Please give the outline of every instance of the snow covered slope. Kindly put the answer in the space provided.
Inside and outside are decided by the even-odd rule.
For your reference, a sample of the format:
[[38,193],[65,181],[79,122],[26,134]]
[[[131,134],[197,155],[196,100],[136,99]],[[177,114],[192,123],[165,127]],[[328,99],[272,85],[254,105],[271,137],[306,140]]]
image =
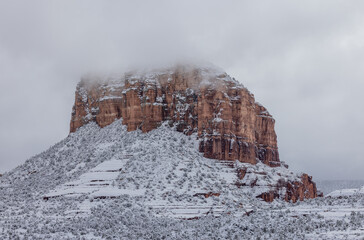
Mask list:
[[[49,158],[50,162],[45,159],[44,165],[37,166],[43,157],[36,157],[25,164],[24,169],[30,169],[37,175],[45,171],[47,177],[51,178],[56,176],[59,184],[51,187],[39,186],[41,195],[43,199],[66,197],[84,197],[90,200],[97,198],[114,198],[122,195],[137,196],[143,199],[145,207],[155,210],[153,214],[181,218],[191,218],[200,217],[207,214],[218,215],[225,213],[243,215],[250,211],[251,205],[248,201],[257,201],[255,197],[264,192],[268,192],[282,179],[294,181],[299,178],[284,167],[271,168],[261,163],[254,165],[231,161],[222,161],[204,158],[202,154],[198,152],[198,142],[195,135],[187,136],[164,124],[159,128],[148,133],[143,133],[139,131],[127,132],[126,127],[121,124],[121,119],[111,125],[101,129],[91,123],[70,136],[62,145],[53,147]],[[9,175],[28,175],[21,180],[28,182],[33,178],[33,174],[25,173],[20,169]],[[245,175],[243,179],[238,179],[238,169],[244,169]],[[52,156],[63,158],[54,163]],[[54,164],[59,164],[61,160],[65,166],[55,167]]]
[[160,127],[147,133],[136,131],[128,132],[119,120],[106,127],[100,129],[94,122],[83,127],[46,151],[28,160],[24,164],[0,177],[0,239],[13,239],[27,237],[31,239],[209,239],[217,238],[226,239],[236,238],[241,239],[257,238],[268,239],[336,239],[340,238],[359,239],[364,233],[363,225],[364,201],[363,196],[350,196],[346,199],[324,198],[311,200],[294,204],[279,200],[269,204],[255,197],[273,188],[277,182],[286,180],[297,181],[297,176],[284,167],[273,168],[260,163],[254,165],[230,161],[222,161],[205,158],[198,151],[198,142],[195,135],[187,136],[164,124]]

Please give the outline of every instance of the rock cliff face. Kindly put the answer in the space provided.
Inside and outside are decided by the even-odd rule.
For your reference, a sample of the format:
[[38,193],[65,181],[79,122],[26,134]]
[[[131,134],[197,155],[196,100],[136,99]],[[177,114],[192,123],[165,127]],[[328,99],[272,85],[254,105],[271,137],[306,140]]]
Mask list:
[[101,128],[110,124],[116,119],[123,118],[123,124],[127,125],[129,131],[140,129],[145,133],[159,126],[164,121],[168,121],[172,124],[176,124],[178,130],[187,134],[197,132],[200,139],[200,151],[204,153],[205,157],[228,160],[238,160],[242,162],[255,163],[259,160],[270,166],[276,166],[280,164],[278,155],[276,135],[274,129],[274,120],[264,107],[255,102],[254,96],[243,86],[223,72],[212,68],[200,68],[188,66],[178,66],[167,70],[144,73],[128,73],[118,78],[110,78],[103,82],[96,81],[92,83],[82,80],[77,87],[75,103],[73,110],[71,124],[71,132],[91,121],[95,121]]
[[[147,132],[156,128],[166,121],[176,126],[177,130],[188,135],[196,132],[200,141],[199,151],[204,153],[205,157],[222,160],[237,160],[241,162],[255,164],[260,161],[269,166],[274,167],[282,165],[279,159],[276,134],[274,130],[275,121],[266,109],[254,100],[254,96],[242,85],[223,71],[213,67],[198,67],[186,65],[178,65],[173,67],[157,71],[129,72],[122,75],[105,77],[101,79],[97,77],[85,77],[77,86],[75,101],[70,126],[70,132],[74,132],[80,127],[91,121],[95,122],[101,127],[105,127],[121,117],[129,132],[138,129]],[[287,196],[287,200],[310,198],[316,197],[315,193],[316,187],[306,180],[298,184],[291,183],[292,187],[291,196]],[[262,196],[266,201],[271,198]]]

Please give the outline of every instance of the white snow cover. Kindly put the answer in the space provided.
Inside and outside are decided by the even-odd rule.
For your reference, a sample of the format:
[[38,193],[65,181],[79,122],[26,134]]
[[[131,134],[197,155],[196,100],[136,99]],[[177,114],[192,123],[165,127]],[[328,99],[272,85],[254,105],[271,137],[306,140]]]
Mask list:
[[[28,160],[24,164],[0,177],[0,239],[26,238],[31,239],[210,239],[218,238],[227,239],[361,239],[364,233],[364,200],[363,195],[350,195],[345,198],[322,198],[293,204],[278,200],[270,204],[257,199],[256,195],[268,190],[281,178],[295,180],[297,176],[284,167],[271,168],[261,163],[255,165],[204,158],[197,150],[198,142],[195,135],[187,136],[166,125],[145,134],[139,131],[127,132],[121,119],[102,129],[93,123],[82,127],[46,151]],[[237,180],[236,168],[247,168],[247,173],[243,180]],[[250,188],[251,181],[256,182],[256,187]],[[213,195],[205,198],[204,193]],[[197,220],[184,220],[197,217]]]
[[326,197],[346,197],[353,196],[364,195],[364,185],[363,187],[356,189],[346,189],[336,190],[326,195]]
[[[178,132],[164,123],[161,127],[146,134],[139,132],[127,132],[125,125],[119,128],[118,133],[124,136],[131,136],[129,142],[125,141],[99,145],[98,152],[101,152],[121,143],[123,147],[114,154],[111,159],[103,162],[79,176],[76,180],[64,183],[43,196],[47,198],[65,196],[76,196],[85,195],[95,197],[116,197],[123,194],[132,196],[145,195],[145,205],[156,209],[156,215],[161,215],[180,218],[190,218],[203,216],[207,213],[219,215],[223,212],[231,211],[223,202],[233,201],[243,203],[246,199],[245,194],[253,198],[264,192],[272,190],[279,180],[290,181],[300,180],[297,176],[284,167],[271,168],[261,163],[254,165],[230,161],[222,161],[204,158],[197,150],[198,142],[196,135],[188,136]],[[237,179],[237,168],[246,168],[246,175],[242,181]],[[210,193],[219,194],[219,197],[206,198],[202,195]],[[117,120],[110,128],[121,125],[122,120]],[[244,214],[247,209],[241,208],[236,214]],[[250,186],[254,182],[255,188]],[[285,193],[282,188],[282,197]]]

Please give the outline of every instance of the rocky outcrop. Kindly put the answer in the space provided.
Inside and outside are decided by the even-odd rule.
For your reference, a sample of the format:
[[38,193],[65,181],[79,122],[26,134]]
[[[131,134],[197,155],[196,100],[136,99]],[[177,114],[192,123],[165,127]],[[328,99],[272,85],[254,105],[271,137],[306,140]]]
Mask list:
[[[317,189],[316,188],[316,184],[312,181],[312,177],[306,174],[302,174],[300,181],[279,181],[275,187],[275,189],[268,192],[263,193],[256,197],[262,198],[265,202],[272,202],[276,198],[282,198],[286,201],[291,201],[294,203],[299,200],[303,201],[305,199],[310,199],[318,197]],[[280,191],[283,187],[286,189],[284,196],[280,196]]]
[[280,163],[274,126],[275,121],[265,108],[255,101],[254,96],[243,86],[222,71],[211,67],[176,66],[162,71],[140,72],[130,72],[115,78],[107,78],[102,81],[85,79],[78,84],[71,122],[70,131],[73,132],[88,122],[93,121],[102,127],[109,125],[116,119],[122,118],[129,131],[138,129],[147,132],[159,126],[164,120],[176,125],[177,130],[189,135],[197,131],[200,141],[199,149],[205,157],[224,160],[236,160],[253,164],[257,161],[261,161],[270,166],[279,166]]
[[212,196],[219,197],[220,195],[220,193],[217,193],[210,192],[206,193],[197,193],[193,195],[196,196],[204,196],[202,197],[208,198]]
[[290,183],[288,182],[286,187],[287,187],[285,198],[286,201],[290,201],[295,202],[298,200],[302,200],[312,198],[316,198],[317,196],[317,191],[316,184],[312,181],[312,177],[307,175],[308,174],[302,174],[301,179],[301,181],[298,181]]
[[[275,120],[263,106],[256,102],[253,95],[241,84],[221,70],[208,66],[199,67],[187,65],[178,65],[173,67],[155,71],[149,71],[129,72],[121,75],[102,77],[89,76],[82,79],[77,88],[70,126],[70,132],[74,132],[80,127],[92,121],[97,123],[101,127],[105,127],[121,117],[129,132],[139,129],[145,133],[156,128],[166,121],[175,126],[177,130],[188,135],[196,132],[199,139],[199,151],[203,153],[205,157],[222,160],[237,160],[243,163],[255,164],[261,162],[270,167],[276,167],[281,166],[278,151],[276,134],[274,128]],[[285,199],[295,201],[299,199],[316,197],[316,187],[308,176],[302,178],[302,182],[287,182],[285,186],[288,190]],[[261,196],[264,200],[270,201],[277,197],[277,193],[266,193]],[[239,179],[244,178],[245,172],[242,170],[237,172]]]

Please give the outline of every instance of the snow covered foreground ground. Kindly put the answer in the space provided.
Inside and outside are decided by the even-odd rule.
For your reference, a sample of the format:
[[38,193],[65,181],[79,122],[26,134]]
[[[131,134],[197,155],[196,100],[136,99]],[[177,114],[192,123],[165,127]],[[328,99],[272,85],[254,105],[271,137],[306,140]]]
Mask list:
[[[236,168],[241,167],[241,163],[224,162],[205,158],[197,150],[198,142],[195,135],[186,136],[165,125],[146,134],[136,131],[128,133],[120,120],[102,129],[92,123],[85,126],[48,150],[28,160],[22,165],[0,178],[0,239],[171,239],[364,239],[364,196],[360,190],[351,195],[346,191],[329,195],[328,197],[292,204],[278,200],[269,204],[255,198],[281,178],[295,179],[297,176],[284,167],[271,169],[262,164],[253,165],[243,164],[248,170],[243,180],[237,179]],[[250,187],[250,181],[256,182],[255,187]],[[264,171],[270,173],[266,175],[258,174]]]

